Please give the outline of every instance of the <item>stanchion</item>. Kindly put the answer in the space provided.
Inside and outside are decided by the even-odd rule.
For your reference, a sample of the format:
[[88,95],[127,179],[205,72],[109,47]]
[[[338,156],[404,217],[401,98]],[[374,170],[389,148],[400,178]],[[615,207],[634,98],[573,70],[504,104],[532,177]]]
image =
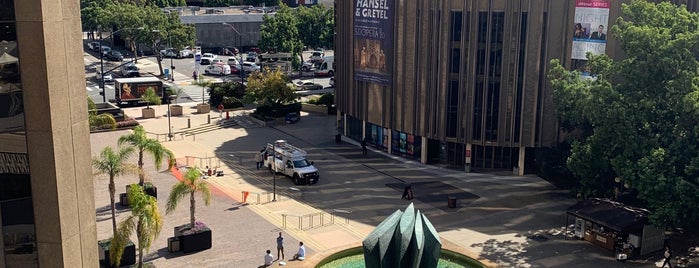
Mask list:
[[207,115],[207,124],[210,124],[211,123],[211,119],[210,115],[211,114]]
[[229,120],[230,119],[229,112],[230,111],[226,111],[226,120]]
[[187,121],[187,128],[191,128],[191,118],[188,118]]

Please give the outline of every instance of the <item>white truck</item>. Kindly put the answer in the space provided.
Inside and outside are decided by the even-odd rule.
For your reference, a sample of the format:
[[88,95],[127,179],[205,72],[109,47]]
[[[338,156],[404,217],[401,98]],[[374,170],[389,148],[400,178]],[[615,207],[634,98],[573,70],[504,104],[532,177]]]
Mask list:
[[[314,184],[318,182],[319,176],[318,169],[313,166],[313,162],[309,162],[306,158],[306,152],[288,143],[284,140],[279,140],[267,144],[263,159],[264,159],[264,164],[270,171],[283,174],[290,177],[294,180],[294,184],[298,185],[303,184]],[[275,158],[275,162],[271,160]]]

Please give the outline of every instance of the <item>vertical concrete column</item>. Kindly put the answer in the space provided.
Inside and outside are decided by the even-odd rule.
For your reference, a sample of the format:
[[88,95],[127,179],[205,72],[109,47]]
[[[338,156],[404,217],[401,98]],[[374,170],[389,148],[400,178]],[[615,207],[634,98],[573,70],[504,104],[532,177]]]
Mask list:
[[38,260],[39,267],[98,267],[97,240],[89,132],[87,113],[80,11],[80,2],[76,0],[15,0],[22,86],[24,99],[27,146],[29,157]]
[[518,169],[518,176],[522,176],[524,175],[525,153],[526,147],[519,147]]
[[392,154],[392,129],[385,129],[388,131],[387,140],[387,152],[388,154]]
[[421,139],[421,153],[420,162],[424,164],[427,164],[428,162],[428,147],[427,142],[428,144],[428,140],[426,137],[422,136]]

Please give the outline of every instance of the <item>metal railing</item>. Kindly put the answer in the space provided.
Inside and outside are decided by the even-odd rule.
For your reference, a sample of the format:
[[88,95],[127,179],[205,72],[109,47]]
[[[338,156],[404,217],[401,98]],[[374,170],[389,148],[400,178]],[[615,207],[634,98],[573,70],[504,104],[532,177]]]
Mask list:
[[[297,227],[301,230],[308,229],[318,228],[323,227],[329,225],[335,224],[335,218],[338,217],[344,218],[344,222],[348,225],[350,220],[349,216],[352,212],[352,210],[346,209],[333,209],[330,213],[322,211],[322,212],[311,213],[302,215],[286,214],[282,214],[282,227],[287,230],[287,222],[289,218],[293,218],[297,219],[298,223]],[[336,214],[344,214],[344,217]]]
[[[273,193],[271,192],[259,192],[241,191],[241,195],[244,202],[244,203],[251,204],[264,204],[273,202],[273,197],[272,199]],[[277,195],[277,201],[279,201],[283,200],[283,199],[282,195],[278,194]],[[262,196],[266,199],[264,203],[262,201]],[[246,198],[246,194],[247,192],[248,196]]]
[[186,156],[185,157],[185,165],[190,167],[192,166],[201,168],[207,166],[214,168],[212,167],[220,167],[221,162],[222,161],[215,156],[206,157]]

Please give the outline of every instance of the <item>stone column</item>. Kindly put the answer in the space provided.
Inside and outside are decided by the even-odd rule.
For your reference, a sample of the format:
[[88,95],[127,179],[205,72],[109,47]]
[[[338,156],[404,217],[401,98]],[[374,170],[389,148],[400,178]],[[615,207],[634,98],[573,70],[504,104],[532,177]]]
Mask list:
[[25,114],[27,146],[29,159],[39,267],[98,267],[98,259],[93,182],[90,153],[86,98],[80,11],[79,0],[15,0],[15,6]]

